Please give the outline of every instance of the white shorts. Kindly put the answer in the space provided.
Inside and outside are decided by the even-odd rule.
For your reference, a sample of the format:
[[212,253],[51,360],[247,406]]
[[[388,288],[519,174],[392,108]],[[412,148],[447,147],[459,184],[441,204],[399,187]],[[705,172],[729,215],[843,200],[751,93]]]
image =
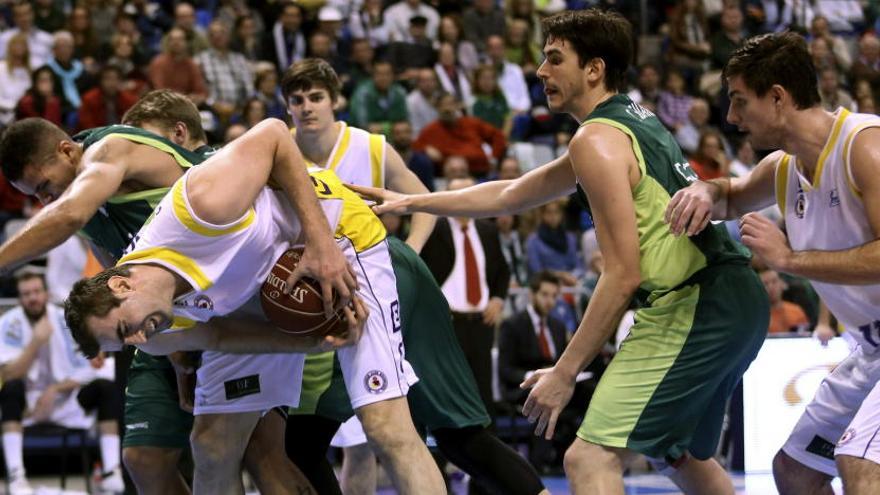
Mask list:
[[395,278],[387,245],[384,241],[360,253],[356,252],[348,239],[342,238],[338,243],[357,274],[358,293],[370,313],[361,338],[356,345],[339,349],[337,354],[353,410],[372,403],[405,396],[410,386],[418,380],[410,364],[406,361],[401,333],[400,311]]
[[369,443],[364,432],[362,425],[357,416],[353,416],[343,423],[331,441],[331,446],[339,448],[345,448]]
[[859,346],[824,379],[811,403],[809,404],[783,447],[784,452],[805,466],[832,476],[838,476],[834,455],[847,455],[865,459],[880,464],[880,372],[880,353],[868,354]]
[[279,406],[297,406],[299,402],[304,361],[304,354],[230,354],[214,352],[203,352],[201,365],[197,371],[197,384],[195,394],[194,415],[254,412],[264,412]]

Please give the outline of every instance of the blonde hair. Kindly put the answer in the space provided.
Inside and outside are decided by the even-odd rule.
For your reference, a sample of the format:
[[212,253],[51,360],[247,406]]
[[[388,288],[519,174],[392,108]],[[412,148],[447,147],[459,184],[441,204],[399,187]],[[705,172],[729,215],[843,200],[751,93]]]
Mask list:
[[11,58],[8,54],[10,53],[9,48],[14,43],[18,42],[22,43],[25,49],[22,62],[25,69],[30,70],[30,61],[29,46],[27,40],[27,33],[19,32],[14,35],[9,39],[5,48],[7,55],[7,69],[11,75],[13,68],[10,62]]

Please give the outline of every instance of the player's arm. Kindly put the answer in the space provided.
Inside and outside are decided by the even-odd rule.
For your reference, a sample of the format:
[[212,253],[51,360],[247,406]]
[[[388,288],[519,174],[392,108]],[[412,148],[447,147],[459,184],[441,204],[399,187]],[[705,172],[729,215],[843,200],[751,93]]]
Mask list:
[[340,304],[348,304],[357,287],[356,278],[344,256],[336,244],[328,222],[320,206],[301,154],[284,123],[277,119],[266,119],[226,146],[202,165],[194,169],[187,189],[192,206],[205,221],[219,224],[230,223],[240,218],[253,204],[259,193],[271,178],[283,188],[301,223],[305,239],[305,247],[303,257],[288,282],[287,287],[292,288],[301,276],[312,276],[320,282],[327,313],[332,314],[331,292],[334,288],[340,295]]
[[[386,174],[386,187],[393,191],[409,194],[424,194],[429,192],[427,188],[411,170],[407,167],[402,158],[391,145],[386,144],[385,156]],[[421,250],[433,230],[436,220],[435,216],[424,213],[413,213],[411,221],[409,234],[405,242],[417,252]]]
[[[871,229],[875,239],[862,245],[849,249],[837,251],[791,251],[786,241],[781,245],[769,245],[766,257],[772,266],[776,265],[778,270],[811,279],[829,283],[846,284],[880,284],[880,128],[869,128],[859,133],[853,141],[851,155],[851,169],[854,185],[860,194]],[[744,224],[743,229],[744,237],[746,233]]]
[[416,212],[424,212],[437,215],[479,218],[513,214],[538,206],[558,197],[573,193],[576,186],[576,178],[572,169],[568,152],[560,157],[513,180],[490,181],[459,190],[415,195],[405,195],[384,190],[359,186],[353,188],[366,197],[382,203],[373,207],[377,214],[390,213],[401,215]]
[[670,226],[671,232],[677,235],[684,233],[690,236],[701,232],[711,220],[727,220],[739,217],[749,212],[757,211],[775,203],[775,179],[776,167],[783,154],[779,151],[766,156],[748,175],[741,177],[727,177],[695,182],[686,188],[677,191],[669,203],[665,215],[665,220]]
[[61,244],[83,227],[105,202],[117,192],[126,175],[126,166],[121,163],[111,163],[111,158],[122,156],[130,152],[134,144],[120,139],[106,139],[89,148],[82,157],[83,169],[58,199],[50,203],[39,212],[18,232],[0,247],[0,269],[10,267],[42,255]]
[[589,198],[598,239],[605,263],[604,269],[582,320],[572,339],[553,368],[538,371],[523,383],[524,389],[537,383],[525,405],[523,411],[531,421],[540,420],[535,434],[541,434],[547,425],[547,438],[551,437],[559,413],[571,397],[576,375],[594,359],[616,329],[641,281],[638,231],[630,175],[638,166],[629,138],[623,132],[603,124],[591,124],[580,129],[571,142],[569,150],[576,172]]

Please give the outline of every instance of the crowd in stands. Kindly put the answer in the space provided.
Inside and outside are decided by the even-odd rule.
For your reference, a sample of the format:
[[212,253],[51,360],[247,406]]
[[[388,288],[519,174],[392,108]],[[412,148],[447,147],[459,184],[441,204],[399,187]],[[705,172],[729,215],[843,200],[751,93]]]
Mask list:
[[[671,0],[644,2],[633,0],[318,0],[249,2],[244,0],[15,0],[0,3],[0,129],[25,117],[44,117],[72,133],[88,128],[118,123],[127,109],[147,90],[166,87],[187,95],[199,106],[211,145],[223,145],[267,117],[289,120],[279,86],[280,74],[292,63],[307,57],[325,58],[340,75],[344,90],[337,109],[340,120],[385,136],[430,190],[443,190],[454,180],[510,180],[560,155],[578,125],[570,116],[550,114],[536,70],[543,61],[540,18],[563,10],[598,6],[620,10],[633,23],[639,57],[629,78],[629,98],[656,114],[677,139],[695,173],[702,179],[746,174],[761,157],[725,119],[729,103],[720,72],[732,52],[750,36],[789,29],[805,35],[817,69],[824,108],[875,113],[880,86],[879,1]],[[539,322],[549,315],[554,338],[574,331],[603,265],[590,218],[575,196],[519,215],[493,219],[501,253],[509,269],[504,328],[513,329],[517,320]],[[774,301],[774,332],[807,332],[819,322],[820,305],[806,282],[782,279],[776,272],[760,270]],[[0,241],[7,223],[31,215],[40,206],[16,191],[0,175]],[[559,356],[565,339],[530,357],[529,364]],[[522,378],[507,354],[502,375],[510,384]],[[406,220],[383,218],[391,234],[404,235]],[[552,293],[552,304],[536,313],[534,299]],[[516,347],[513,334],[501,338],[503,354]]]

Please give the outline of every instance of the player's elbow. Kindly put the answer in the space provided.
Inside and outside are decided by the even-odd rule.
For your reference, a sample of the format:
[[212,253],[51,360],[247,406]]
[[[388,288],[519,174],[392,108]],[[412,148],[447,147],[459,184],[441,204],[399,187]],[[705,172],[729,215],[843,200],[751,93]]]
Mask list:
[[642,278],[639,269],[638,261],[633,263],[617,262],[609,262],[606,258],[602,276],[608,276],[618,287],[623,292],[629,294],[633,293],[638,289],[642,282]]

